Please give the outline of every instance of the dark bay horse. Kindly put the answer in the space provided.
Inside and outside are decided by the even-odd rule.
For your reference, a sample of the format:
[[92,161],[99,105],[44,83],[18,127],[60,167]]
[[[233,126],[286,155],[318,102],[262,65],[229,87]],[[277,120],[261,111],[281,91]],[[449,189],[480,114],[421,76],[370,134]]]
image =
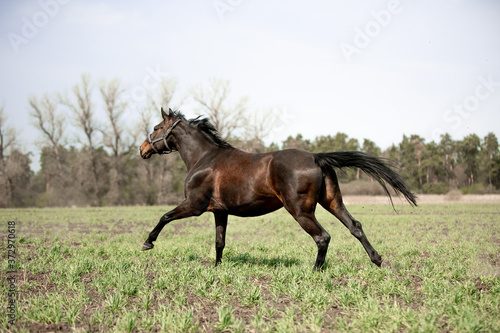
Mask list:
[[141,158],[148,159],[154,154],[165,154],[177,150],[188,168],[185,183],[185,199],[179,206],[163,215],[143,245],[142,250],[150,250],[164,226],[171,221],[192,216],[198,216],[206,212],[213,212],[215,218],[216,234],[216,266],[220,263],[225,243],[225,238],[228,215],[233,215],[245,217],[263,215],[284,207],[317,244],[318,252],[314,268],[319,271],[323,266],[330,240],[330,236],[315,218],[315,208],[318,203],[340,220],[361,243],[373,263],[380,267],[383,259],[371,245],[362,229],[361,223],[353,218],[345,208],[334,168],[359,168],[380,183],[390,198],[386,183],[392,187],[397,194],[403,195],[410,204],[416,205],[416,198],[400,175],[390,168],[384,160],[357,151],[324,153],[316,154],[300,150],[292,149],[261,154],[247,153],[235,148],[220,138],[215,128],[206,118],[187,119],[179,112],[170,110],[167,114],[162,108],[161,112],[163,121],[154,127],[154,132],[149,135],[140,148]]

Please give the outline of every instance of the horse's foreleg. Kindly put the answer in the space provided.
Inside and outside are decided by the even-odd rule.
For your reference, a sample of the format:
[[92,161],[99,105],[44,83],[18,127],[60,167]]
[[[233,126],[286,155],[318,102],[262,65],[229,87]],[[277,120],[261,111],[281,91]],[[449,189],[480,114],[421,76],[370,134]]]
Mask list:
[[216,239],[215,243],[216,251],[216,259],[215,266],[221,263],[222,254],[225,246],[226,226],[227,228],[228,214],[226,213],[214,212],[215,221],[216,229]]
[[188,217],[201,215],[204,211],[196,205],[192,205],[186,200],[174,209],[168,212],[161,217],[158,224],[156,226],[150,233],[142,248],[142,251],[150,250],[154,247],[153,243],[157,238],[164,226],[171,222],[171,221]]

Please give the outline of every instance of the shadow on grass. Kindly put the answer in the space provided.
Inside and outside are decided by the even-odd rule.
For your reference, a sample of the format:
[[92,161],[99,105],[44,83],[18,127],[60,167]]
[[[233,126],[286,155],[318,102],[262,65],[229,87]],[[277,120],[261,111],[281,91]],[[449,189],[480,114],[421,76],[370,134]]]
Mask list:
[[238,255],[225,258],[222,260],[232,263],[236,265],[242,265],[242,264],[254,266],[259,265],[257,266],[280,267],[289,267],[300,264],[300,261],[297,259],[284,258],[280,257],[266,258],[259,258],[251,255],[247,253],[238,254]]

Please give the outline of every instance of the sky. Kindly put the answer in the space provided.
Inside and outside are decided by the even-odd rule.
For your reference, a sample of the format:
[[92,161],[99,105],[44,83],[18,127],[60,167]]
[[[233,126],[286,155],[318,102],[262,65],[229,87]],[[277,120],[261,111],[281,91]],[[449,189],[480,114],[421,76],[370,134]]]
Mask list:
[[[0,103],[4,106],[9,124],[19,130],[19,144],[22,149],[35,151],[40,135],[30,123],[28,98],[46,93],[67,92],[79,81],[82,73],[89,73],[95,81],[120,78],[132,92],[155,87],[155,78],[164,77],[176,78],[178,82],[176,98],[180,101],[194,87],[208,84],[210,77],[231,81],[231,98],[249,97],[250,111],[271,109],[281,118],[265,142],[280,142],[299,133],[311,141],[317,136],[343,132],[362,143],[366,137],[384,149],[401,142],[403,135],[420,134],[428,143],[447,131],[457,140],[471,133],[484,137],[489,131],[500,137],[500,0],[433,0],[275,1],[251,0],[131,1],[28,0],[20,1],[0,0]],[[205,112],[188,97],[180,109],[190,118]],[[138,116],[140,104],[132,104],[124,116],[132,127]],[[98,111],[96,115],[103,122],[103,115]],[[33,164],[39,163],[35,153]]]

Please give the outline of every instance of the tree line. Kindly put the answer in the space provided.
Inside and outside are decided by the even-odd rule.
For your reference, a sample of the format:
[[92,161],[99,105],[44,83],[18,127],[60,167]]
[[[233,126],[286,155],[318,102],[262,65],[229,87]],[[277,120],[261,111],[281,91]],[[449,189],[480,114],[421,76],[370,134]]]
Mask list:
[[[460,140],[454,140],[449,133],[442,134],[438,143],[433,141],[426,143],[424,138],[415,134],[409,136],[403,135],[402,141],[383,151],[372,141],[368,139],[364,139],[361,145],[357,139],[350,138],[344,133],[340,132],[333,136],[329,135],[316,137],[314,141],[306,140],[299,134],[295,137],[290,136],[283,143],[282,148],[299,148],[314,152],[353,150],[359,150],[371,155],[388,159],[397,168],[405,175],[411,189],[417,193],[434,194],[444,194],[455,189],[459,189],[464,193],[475,193],[479,194],[496,193],[500,185],[500,154],[498,140],[495,134],[490,132],[483,139],[473,133]],[[344,184],[368,178],[360,173],[359,170],[348,170],[339,173],[339,178]]]
[[[442,135],[439,142],[427,142],[418,135],[403,136],[402,141],[383,151],[371,140],[365,138],[362,143],[344,133],[317,137],[313,140],[304,139],[301,134],[290,136],[281,143],[264,144],[264,140],[271,132],[279,117],[276,113],[269,109],[261,113],[251,111],[247,97],[232,99],[229,81],[212,78],[207,84],[191,88],[187,97],[177,98],[177,83],[174,79],[160,78],[156,89],[139,101],[131,100],[130,90],[118,79],[96,81],[85,73],[69,92],[56,92],[28,98],[31,126],[40,134],[36,144],[40,154],[40,168],[36,173],[30,168],[32,153],[20,151],[18,147],[21,141],[19,131],[8,124],[3,106],[0,110],[0,207],[139,205],[170,204],[177,203],[183,196],[183,186],[186,169],[178,154],[171,154],[167,158],[156,156],[148,160],[142,160],[138,152],[139,145],[159,120],[158,113],[161,106],[179,108],[189,98],[202,109],[219,131],[221,136],[241,149],[252,152],[264,152],[282,149],[296,148],[314,152],[360,150],[374,156],[388,158],[405,174],[411,188],[418,193],[444,193],[459,188],[465,193],[492,193],[500,187],[500,154],[498,140],[493,132],[482,138],[472,134],[456,141],[448,134]],[[339,180],[345,184],[361,184],[359,194],[367,194],[362,189],[372,181],[357,170],[339,171]],[[132,118],[133,109],[140,110]],[[96,116],[98,110],[105,118]]]

